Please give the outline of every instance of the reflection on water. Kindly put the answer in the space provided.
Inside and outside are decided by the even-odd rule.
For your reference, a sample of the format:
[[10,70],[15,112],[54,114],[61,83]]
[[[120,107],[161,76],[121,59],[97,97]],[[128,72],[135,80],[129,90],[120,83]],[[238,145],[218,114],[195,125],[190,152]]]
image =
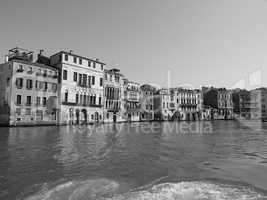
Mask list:
[[29,199],[99,199],[103,198],[124,199],[159,199],[167,196],[171,199],[201,199],[200,195],[205,199],[260,199],[260,194],[254,189],[267,190],[267,124],[262,124],[257,130],[250,126],[246,126],[235,121],[216,121],[212,122],[203,122],[183,123],[174,122],[154,123],[108,124],[92,126],[34,127],[8,128],[0,128],[0,199],[28,198]]

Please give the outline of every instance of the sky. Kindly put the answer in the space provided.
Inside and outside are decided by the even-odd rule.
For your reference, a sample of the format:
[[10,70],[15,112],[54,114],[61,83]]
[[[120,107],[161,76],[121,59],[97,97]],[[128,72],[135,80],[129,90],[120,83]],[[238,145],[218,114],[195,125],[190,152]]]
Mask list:
[[16,46],[32,50],[38,53],[40,49],[44,49],[47,56],[62,50],[72,50],[76,54],[94,59],[98,58],[107,64],[109,68],[114,67],[119,68],[124,75],[130,80],[142,83],[150,83],[165,86],[170,83],[172,87],[180,86],[197,87],[211,85],[218,87],[225,87],[230,88],[239,86],[248,88],[262,86],[267,86],[267,26],[267,0],[141,0],[30,0],[0,0],[0,54],[2,62],[7,51]]

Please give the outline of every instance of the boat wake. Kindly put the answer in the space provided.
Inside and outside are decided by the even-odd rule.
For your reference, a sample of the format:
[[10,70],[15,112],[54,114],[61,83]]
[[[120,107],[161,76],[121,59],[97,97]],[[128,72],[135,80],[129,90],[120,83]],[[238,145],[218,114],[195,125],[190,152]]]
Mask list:
[[132,192],[120,195],[117,195],[110,198],[105,198],[105,200],[138,200],[136,199],[145,200],[263,200],[267,200],[267,196],[263,196],[263,195],[251,189],[244,187],[235,186],[219,184],[210,183],[202,182],[181,182],[179,183],[166,183],[153,186],[151,189],[142,191]]
[[143,190],[130,191],[122,194],[117,194],[120,184],[114,181],[105,179],[97,179],[95,180],[90,180],[78,182],[68,182],[53,188],[47,191],[43,191],[26,199],[27,200],[140,200],[210,200],[267,200],[267,197],[253,189],[243,186],[238,186],[223,184],[219,184],[202,181],[187,181],[176,183],[164,183],[155,185]]

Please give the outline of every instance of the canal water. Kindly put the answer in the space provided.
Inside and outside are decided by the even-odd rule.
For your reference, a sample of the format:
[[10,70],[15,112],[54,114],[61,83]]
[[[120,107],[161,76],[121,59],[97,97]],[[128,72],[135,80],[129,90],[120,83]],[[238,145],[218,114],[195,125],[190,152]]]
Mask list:
[[35,200],[59,200],[124,199],[140,199],[144,200],[163,199],[194,200],[223,199],[244,200],[267,199],[267,124],[258,122],[222,121],[204,121],[200,122],[166,122],[105,124],[92,126],[31,127],[9,128],[0,128],[0,200],[18,199]]

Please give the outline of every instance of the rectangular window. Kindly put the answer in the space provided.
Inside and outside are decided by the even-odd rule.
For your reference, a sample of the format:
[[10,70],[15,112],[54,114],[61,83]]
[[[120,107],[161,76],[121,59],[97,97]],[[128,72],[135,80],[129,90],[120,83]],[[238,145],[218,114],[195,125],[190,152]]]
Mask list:
[[43,106],[46,106],[47,102],[47,101],[46,97],[43,97]]
[[82,104],[83,99],[83,95],[80,95],[80,104]]
[[82,74],[79,74],[79,80],[78,85],[81,86],[82,84]]
[[83,98],[83,105],[86,105],[86,95],[84,95]]
[[76,94],[76,102],[78,105],[79,101],[79,96],[80,95]]
[[77,57],[73,57],[73,62],[76,63],[77,63]]
[[57,84],[56,83],[52,83],[52,90],[54,93],[57,92]]
[[45,87],[44,88],[45,91],[47,91],[48,87],[48,83],[46,82],[44,82]]
[[94,69],[96,65],[96,64],[94,61],[93,66]]
[[73,77],[73,81],[77,82],[77,72],[74,72]]
[[92,83],[91,81],[92,85],[95,85],[95,76],[92,76]]
[[32,89],[32,80],[28,79],[27,78],[26,85],[27,90],[28,89]]
[[100,78],[100,85],[102,88],[103,84],[103,78]]
[[82,58],[79,58],[79,64],[82,65]]
[[21,105],[21,95],[17,95],[16,105],[17,103],[17,105]]
[[87,83],[87,75],[85,74],[83,74],[83,82],[82,86],[85,87],[86,87]]
[[41,99],[42,98],[38,97],[36,99],[36,105],[39,106],[41,105]]
[[68,56],[69,55],[65,54],[65,61],[68,61]]
[[64,102],[68,102],[68,92],[65,92],[64,95]]
[[88,85],[90,88],[91,84],[91,76],[88,76]]
[[98,104],[101,105],[102,104],[101,101],[101,97],[99,97],[99,99],[97,100],[99,100]]
[[93,96],[90,96],[90,105],[94,104],[93,103]]
[[91,67],[91,61],[88,61],[88,67]]
[[31,105],[31,96],[27,96],[26,103],[26,105],[29,105],[27,106]]
[[63,80],[67,80],[67,70],[63,70]]
[[16,85],[18,89],[24,88],[23,87],[23,79],[21,78],[17,78],[16,81]]
[[93,104],[96,105],[96,96],[94,96],[93,99]]
[[103,65],[101,65],[101,69],[103,72],[103,67],[104,69]]

